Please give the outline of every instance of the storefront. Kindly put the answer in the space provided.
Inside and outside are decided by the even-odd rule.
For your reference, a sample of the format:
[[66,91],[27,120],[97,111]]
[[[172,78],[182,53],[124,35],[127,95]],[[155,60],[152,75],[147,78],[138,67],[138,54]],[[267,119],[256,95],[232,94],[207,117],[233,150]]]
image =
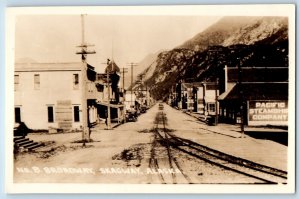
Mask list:
[[269,125],[278,126],[286,126],[288,123],[288,83],[269,83],[267,82],[263,83],[243,83],[241,87],[242,92],[235,83],[231,89],[219,96],[220,108],[220,121],[228,123],[241,123],[241,114],[243,111],[244,122],[246,125],[253,126],[265,126]]
[[104,102],[98,102],[97,108],[98,110],[98,114],[99,118],[104,119],[108,118],[107,117],[107,114],[108,106],[110,107],[110,111],[111,119],[117,121],[119,123],[123,121],[125,117],[124,115],[125,113],[124,105],[122,104],[112,104],[108,105],[108,103]]

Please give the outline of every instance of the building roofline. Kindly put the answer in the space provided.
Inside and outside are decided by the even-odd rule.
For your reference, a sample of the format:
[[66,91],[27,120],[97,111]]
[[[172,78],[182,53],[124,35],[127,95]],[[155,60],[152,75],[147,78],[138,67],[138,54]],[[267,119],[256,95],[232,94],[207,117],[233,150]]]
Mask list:
[[[252,66],[254,67],[248,66],[244,67],[243,65],[241,68],[242,69],[289,69],[289,67],[258,67]],[[227,69],[238,69],[238,67],[236,66],[229,66],[231,67],[227,66]]]
[[55,63],[15,63],[15,72],[35,72],[60,71],[80,71],[82,67],[82,62],[59,62]]

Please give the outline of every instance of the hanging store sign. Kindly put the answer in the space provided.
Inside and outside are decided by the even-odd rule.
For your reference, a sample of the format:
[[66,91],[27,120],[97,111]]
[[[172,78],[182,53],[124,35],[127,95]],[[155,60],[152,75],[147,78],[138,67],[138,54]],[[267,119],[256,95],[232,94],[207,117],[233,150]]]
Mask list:
[[248,125],[287,125],[288,123],[288,102],[286,101],[249,101],[248,104]]

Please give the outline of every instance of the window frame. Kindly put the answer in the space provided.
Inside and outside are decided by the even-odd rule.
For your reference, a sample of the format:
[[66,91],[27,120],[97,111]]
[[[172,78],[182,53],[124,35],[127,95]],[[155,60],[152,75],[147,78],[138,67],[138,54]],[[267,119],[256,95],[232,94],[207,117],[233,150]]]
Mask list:
[[[208,112],[210,112],[215,113],[216,111],[216,107],[215,103],[208,103]],[[213,106],[213,110],[212,108]]]
[[20,75],[19,74],[15,74],[14,77],[14,88],[15,92],[17,90],[19,90],[20,80]]
[[79,78],[79,74],[78,73],[74,73],[72,77],[73,77],[73,88],[74,90],[78,90],[79,89],[79,85],[80,81]]
[[39,90],[40,88],[40,81],[41,83],[40,78],[40,74],[34,74],[34,88],[35,90]]
[[[80,119],[80,106],[78,105],[74,105],[73,108],[73,121],[76,122],[81,122]],[[76,110],[77,109],[79,110]]]
[[[22,116],[21,111],[22,113],[21,108],[20,106],[15,106],[14,110],[14,114],[15,120],[14,118],[16,124],[17,123],[21,123],[22,121]],[[19,118],[18,116],[19,120],[17,121],[16,109],[19,109]]]
[[[55,122],[54,113],[54,106],[52,105],[47,105],[47,119],[48,123],[54,123]],[[52,108],[52,114],[50,111],[49,113],[49,108]],[[52,120],[49,119],[51,119],[50,115],[52,115]]]

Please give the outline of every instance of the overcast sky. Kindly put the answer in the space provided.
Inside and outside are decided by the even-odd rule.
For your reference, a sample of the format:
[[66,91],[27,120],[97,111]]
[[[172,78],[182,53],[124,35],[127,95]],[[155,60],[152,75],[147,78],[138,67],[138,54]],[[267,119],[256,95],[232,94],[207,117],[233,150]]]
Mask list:
[[[97,72],[103,72],[105,66],[101,63],[105,63],[107,58],[111,58],[113,53],[114,61],[121,67],[126,67],[126,63],[133,62],[139,62],[150,53],[154,53],[162,49],[171,49],[181,44],[217,21],[221,17],[177,16],[111,16],[87,15],[85,18],[85,41],[96,46],[89,48],[95,50],[96,54],[92,55],[88,55],[87,62],[96,67]],[[17,17],[16,28],[16,52],[15,54],[17,62],[29,58],[39,62],[75,62],[80,61],[81,57],[75,54],[78,49],[76,46],[81,44],[81,20],[80,15],[24,15]]]

